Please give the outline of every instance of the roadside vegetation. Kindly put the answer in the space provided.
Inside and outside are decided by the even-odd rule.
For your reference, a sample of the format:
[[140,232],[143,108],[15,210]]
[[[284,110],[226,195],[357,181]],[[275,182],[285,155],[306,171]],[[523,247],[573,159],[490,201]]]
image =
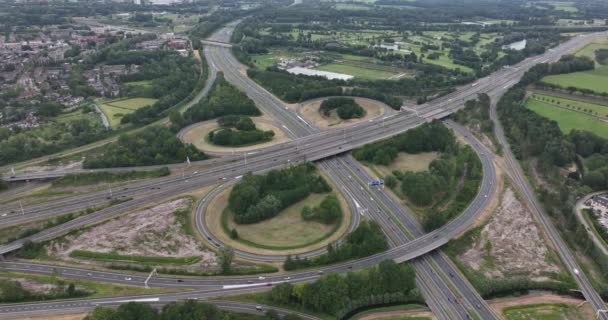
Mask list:
[[[563,236],[581,254],[591,259],[580,259],[584,271],[589,272],[593,283],[604,297],[608,297],[608,285],[603,278],[593,275],[607,272],[608,261],[602,251],[594,245],[588,232],[578,220],[573,210],[577,198],[589,193],[592,189],[606,188],[603,161],[583,160],[583,166],[579,160],[592,157],[600,159],[608,153],[608,141],[590,132],[577,130],[573,130],[567,135],[562,132],[557,123],[539,115],[522,105],[526,95],[525,88],[549,74],[578,71],[575,66],[587,66],[587,62],[580,64],[574,63],[579,59],[589,59],[568,57],[550,65],[544,64],[537,65],[527,72],[519,83],[505,94],[498,102],[498,114],[514,154],[522,163],[538,193],[541,202]],[[566,176],[559,173],[561,168],[568,167],[577,163],[577,171],[570,171]],[[591,163],[591,169],[597,164],[596,170],[585,171],[584,162]]]
[[19,303],[39,301],[45,301],[61,299],[95,298],[117,296],[123,296],[141,294],[151,294],[170,291],[166,289],[146,289],[129,286],[121,286],[102,283],[98,283],[82,280],[70,280],[62,278],[58,275],[46,276],[15,273],[0,272],[0,302],[5,303]]
[[302,284],[283,283],[273,287],[269,292],[225,298],[232,300],[280,306],[317,314],[324,318],[329,317],[337,319],[345,319],[354,312],[361,309],[376,305],[413,302],[421,302],[422,298],[415,289],[415,270],[408,264],[397,264],[390,260],[381,261],[377,266],[363,270],[349,272],[345,275],[333,273],[325,275],[312,283]]
[[69,174],[57,179],[52,182],[52,186],[56,187],[79,186],[89,185],[101,183],[110,183],[153,178],[166,176],[170,174],[170,170],[166,167],[164,167],[156,170],[144,171],[109,172],[97,172],[91,173]]
[[488,139],[493,147],[497,149],[498,155],[502,153],[501,147],[498,143],[494,134],[494,127],[489,115],[490,106],[491,102],[489,96],[484,93],[478,95],[477,99],[466,101],[463,108],[451,116],[453,120],[467,127],[475,133],[479,137],[481,137],[481,141]]
[[176,131],[190,124],[202,121],[213,119],[224,116],[233,116],[237,115],[250,116],[259,116],[263,114],[249,97],[227,81],[226,81],[222,72],[218,72],[216,79],[208,95],[202,99],[183,114],[176,112],[170,113],[170,119],[173,125],[174,130]]
[[440,157],[431,162],[427,171],[403,171],[395,170],[389,175],[383,177],[387,186],[396,190],[397,195],[403,194],[412,205],[424,208],[423,219],[422,223],[425,230],[430,231],[440,227],[464,210],[476,195],[482,178],[481,163],[474,151],[468,146],[462,146],[457,143],[454,135],[449,129],[439,122],[435,121],[411,130],[378,143],[366,145],[353,151],[353,155],[357,160],[367,163],[378,165],[387,165],[395,160],[400,152],[411,154],[426,152],[440,152]]
[[191,161],[203,160],[209,158],[206,154],[198,150],[192,144],[183,144],[168,127],[161,126],[151,126],[134,133],[124,134],[120,136],[117,142],[107,145],[102,148],[103,152],[87,158],[82,165],[86,168],[97,168],[120,167],[158,165],[185,162],[189,159]]
[[[126,320],[175,320],[188,319],[211,320],[222,320],[226,319],[237,320],[262,320],[266,319],[275,320],[279,320],[278,316],[272,318],[267,316],[261,315],[244,314],[220,310],[213,305],[192,300],[188,300],[184,302],[175,302],[167,304],[159,310],[147,303],[130,302],[122,304],[116,309],[105,307],[98,307],[85,318],[85,320],[111,320],[115,319]],[[296,315],[290,315],[284,319],[290,320],[298,320],[301,318]]]
[[319,256],[312,258],[304,258],[288,256],[283,265],[283,268],[288,271],[319,266],[361,258],[384,251],[388,249],[388,243],[380,226],[374,221],[362,221],[356,229],[345,237],[345,241],[338,245],[329,244],[327,248],[327,252]]

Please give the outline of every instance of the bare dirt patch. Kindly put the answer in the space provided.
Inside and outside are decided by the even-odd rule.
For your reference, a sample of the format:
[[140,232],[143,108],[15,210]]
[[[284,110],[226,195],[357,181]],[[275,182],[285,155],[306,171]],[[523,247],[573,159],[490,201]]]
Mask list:
[[262,148],[289,141],[290,139],[282,129],[266,121],[259,121],[254,118],[251,119],[255,122],[257,129],[266,131],[271,130],[275,133],[275,135],[272,140],[267,142],[241,147],[226,147],[214,145],[210,143],[205,139],[211,131],[218,129],[219,125],[215,122],[203,122],[184,133],[182,140],[186,143],[191,143],[198,149],[202,151],[220,153],[226,153],[256,150]]
[[[172,257],[176,258],[196,256],[203,258],[200,262],[189,267],[200,267],[207,268],[216,266],[215,254],[211,251],[207,250],[198,243],[195,238],[184,233],[180,224],[176,219],[174,212],[181,209],[190,209],[191,200],[182,198],[156,205],[150,208],[137,211],[94,227],[78,235],[65,237],[62,241],[54,241],[47,248],[48,255],[62,260],[75,261],[68,255],[75,250],[82,250],[107,253],[112,252],[122,255],[129,255],[155,257]],[[80,263],[92,263],[86,260],[76,260]]]
[[320,106],[324,99],[320,99],[305,103],[301,107],[298,112],[303,118],[313,126],[325,131],[332,130],[345,127],[381,116],[385,113],[385,106],[381,102],[364,98],[354,98],[355,102],[361,106],[366,112],[364,117],[356,119],[343,120],[338,117],[336,110],[331,111],[330,116],[325,116],[319,112]]
[[484,273],[487,277],[502,278],[512,274],[523,274],[531,276],[532,280],[543,281],[548,279],[540,274],[544,272],[560,272],[559,266],[548,260],[550,253],[542,237],[541,232],[528,209],[517,198],[511,188],[507,188],[502,195],[498,208],[494,212],[492,218],[481,230],[481,234],[475,241],[472,247],[458,257],[462,262],[473,269]]

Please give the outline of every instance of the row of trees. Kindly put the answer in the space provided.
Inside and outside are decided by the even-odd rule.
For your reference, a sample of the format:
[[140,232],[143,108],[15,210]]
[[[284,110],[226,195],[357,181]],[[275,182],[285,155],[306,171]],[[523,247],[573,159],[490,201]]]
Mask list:
[[365,110],[351,98],[341,97],[333,97],[325,100],[320,104],[319,112],[323,113],[326,116],[330,116],[329,115],[332,110],[336,110],[339,117],[344,120],[348,119],[357,118],[362,118],[365,114]]
[[393,260],[384,260],[376,266],[366,270],[350,272],[345,275],[341,275],[333,273],[323,276],[316,281],[308,284],[296,285],[289,283],[284,283],[274,287],[269,294],[270,300],[278,304],[302,307],[312,311],[326,313],[341,319],[346,314],[358,308],[379,304],[403,302],[413,295],[415,287],[415,271],[409,264],[398,265]]
[[254,175],[248,172],[235,186],[229,195],[228,207],[233,213],[235,222],[242,224],[255,223],[275,216],[283,209],[305,198],[311,193],[326,193],[331,191],[329,184],[317,173],[314,164],[307,163],[280,170],[273,170],[264,175]]
[[[277,320],[281,319],[273,309],[264,315],[243,314],[220,310],[213,305],[192,300],[188,300],[184,302],[174,302],[166,305],[159,310],[149,304],[136,302],[129,302],[121,305],[115,309],[107,307],[98,307],[90,314],[84,320],[248,320],[252,319],[257,320]],[[302,318],[294,314],[283,317],[282,319],[287,320],[298,320]]]
[[356,229],[351,233],[347,235],[345,241],[338,246],[330,244],[326,253],[317,257],[300,259],[299,257],[295,257],[288,256],[284,264],[284,269],[289,271],[299,269],[325,265],[343,261],[365,257],[377,253],[382,252],[388,249],[388,243],[380,226],[376,221],[362,221]]
[[307,205],[302,208],[301,213],[302,219],[306,221],[317,221],[326,224],[332,224],[341,218],[342,212],[341,206],[339,201],[337,197],[333,195],[327,195],[319,205],[311,208],[311,207]]
[[[322,97],[348,95],[353,96],[364,97],[381,101],[395,109],[401,108],[401,100],[393,96],[393,93],[380,91],[372,86],[373,82],[365,83],[361,82],[357,82],[355,87],[350,87],[351,83],[341,80],[329,80],[323,77],[317,76],[307,76],[290,74],[276,68],[270,68],[267,70],[259,70],[251,67],[247,72],[249,77],[281,99],[288,102],[293,103],[305,101],[310,99]],[[348,85],[350,88],[343,88]]]
[[84,168],[97,168],[120,167],[152,165],[166,164],[184,162],[188,158],[192,161],[202,160],[207,159],[207,155],[203,152],[199,151],[191,144],[184,144],[175,136],[173,132],[166,127],[162,126],[151,126],[134,133],[121,135],[115,143],[110,144],[103,148],[103,152],[87,158],[83,164]]

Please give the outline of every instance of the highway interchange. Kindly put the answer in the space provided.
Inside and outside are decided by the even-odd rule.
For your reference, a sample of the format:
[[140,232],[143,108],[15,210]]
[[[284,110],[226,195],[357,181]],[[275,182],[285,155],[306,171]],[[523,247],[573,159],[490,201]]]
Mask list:
[[[487,92],[495,99],[516,82],[525,70],[536,63],[556,60],[562,54],[591,40],[597,35],[575,38],[542,56],[529,59],[511,68],[506,68],[446,96],[416,108],[417,112],[404,112],[333,132],[321,132],[299,118],[281,102],[238,71],[242,68],[225,46],[205,46],[205,55],[212,69],[223,71],[227,79],[249,95],[263,111],[284,125],[294,141],[264,149],[248,157],[247,164],[238,156],[219,161],[220,165],[181,176],[174,176],[140,183],[115,192],[114,198],[134,198],[132,200],[109,207],[33,236],[34,242],[50,239],[68,231],[108,219],[148,203],[212,185],[233,183],[237,177],[248,171],[261,172],[305,161],[317,161],[319,166],[341,189],[353,208],[366,208],[365,217],[380,222],[392,247],[387,252],[352,262],[289,275],[294,282],[309,281],[319,276],[319,272],[341,272],[374,265],[387,258],[404,261],[413,259],[418,275],[417,282],[430,307],[440,319],[466,319],[472,315],[481,319],[492,319],[497,317],[466,280],[437,248],[470,226],[488,202],[488,195],[495,191],[493,156],[453,123],[445,123],[463,135],[479,155],[484,169],[484,178],[478,196],[460,216],[436,231],[425,234],[406,209],[398,205],[381,189],[365,189],[366,182],[371,179],[351,157],[343,153],[353,148],[399,133],[428,121],[445,117],[480,92]],[[194,297],[205,298],[267,288],[265,284],[285,281],[284,275],[267,277],[262,283],[255,277],[192,279],[153,278],[148,285],[155,287],[191,287],[197,291],[185,293],[157,295],[159,302]],[[63,199],[41,205],[25,208],[26,215],[11,213],[0,221],[0,226],[24,222],[74,211],[109,202],[106,191],[82,196],[77,199]],[[135,275],[127,281],[123,273],[104,272],[12,262],[3,262],[0,267],[10,271],[46,274],[57,272],[67,278],[78,278],[105,282],[142,285],[146,277]],[[63,301],[0,307],[0,313],[9,315],[35,308],[36,312],[47,312],[76,307],[89,310],[100,300],[79,300],[75,306]],[[574,276],[586,297],[595,309],[603,308],[603,304],[584,276]],[[215,42],[227,43],[234,23],[209,38]],[[0,252],[5,253],[18,249],[22,242],[16,242],[1,248]],[[102,302],[116,303],[127,298],[107,298]],[[570,254],[564,244],[560,253],[563,258]],[[556,232],[551,241],[560,244],[561,239]],[[577,269],[575,263],[565,262],[571,270]],[[534,199],[534,195],[529,191],[528,197]],[[197,211],[197,218],[205,213]],[[543,224],[553,227],[547,220]],[[513,161],[511,168],[518,165]]]

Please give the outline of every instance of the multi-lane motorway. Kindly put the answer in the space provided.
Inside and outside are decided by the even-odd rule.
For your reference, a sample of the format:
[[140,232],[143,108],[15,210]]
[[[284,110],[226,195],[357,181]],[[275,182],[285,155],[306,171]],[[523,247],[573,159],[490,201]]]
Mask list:
[[[228,183],[248,171],[263,171],[295,163],[322,159],[340,154],[355,147],[393,135],[435,118],[441,118],[455,110],[464,100],[472,98],[479,92],[489,92],[496,96],[515,83],[524,71],[534,64],[554,59],[569,50],[591,40],[591,36],[576,38],[541,57],[527,60],[512,68],[506,68],[491,76],[480,80],[473,86],[466,86],[447,96],[419,107],[416,114],[405,112],[338,131],[321,133],[298,117],[278,100],[237,71],[239,66],[227,48],[207,46],[205,52],[211,67],[225,72],[226,78],[244,90],[264,111],[283,124],[295,141],[269,148],[250,156],[246,164],[244,160],[231,162],[178,177],[163,178],[141,183],[116,192],[116,197],[133,197],[133,200],[96,212],[32,237],[36,241],[52,238],[67,231],[103,220],[162,197],[168,197],[208,185]],[[341,156],[318,162],[320,166],[338,184],[351,203],[368,209],[366,213],[382,225],[392,246],[387,252],[350,263],[323,268],[324,272],[340,272],[373,265],[386,258],[404,261],[419,257],[438,248],[452,237],[468,227],[485,204],[494,187],[490,157],[470,141],[484,163],[484,177],[480,193],[463,214],[442,228],[425,235],[403,208],[395,204],[380,190],[368,190],[363,187],[369,178],[349,156]],[[471,314],[486,320],[495,317],[466,281],[440,253],[433,253],[415,262],[419,276],[418,283],[433,310],[443,319],[466,319]],[[161,299],[174,300],[180,297],[206,297],[222,294],[231,294],[247,290],[258,290],[267,285],[253,276],[225,279],[180,279],[152,278],[151,286],[194,287],[201,291],[176,295],[165,295]],[[76,269],[5,262],[0,265],[11,271],[46,273],[61,272],[63,276],[118,283],[142,284],[145,278],[136,276],[127,281],[121,273],[90,272]],[[89,195],[87,200],[66,199],[27,208],[20,221],[26,221],[86,208],[93,201],[107,202],[105,191]],[[317,277],[319,270],[290,274],[290,281],[308,281]],[[228,27],[212,37],[212,41],[227,42],[231,31]],[[59,310],[71,307],[58,304],[36,305],[38,310]],[[20,247],[20,241],[1,248],[1,252],[8,252]],[[18,312],[32,308],[32,305],[24,305],[9,312]],[[280,276],[267,278],[268,282],[286,281]],[[14,213],[0,221],[6,225],[15,217]],[[231,285],[243,286],[247,288],[223,287]]]

